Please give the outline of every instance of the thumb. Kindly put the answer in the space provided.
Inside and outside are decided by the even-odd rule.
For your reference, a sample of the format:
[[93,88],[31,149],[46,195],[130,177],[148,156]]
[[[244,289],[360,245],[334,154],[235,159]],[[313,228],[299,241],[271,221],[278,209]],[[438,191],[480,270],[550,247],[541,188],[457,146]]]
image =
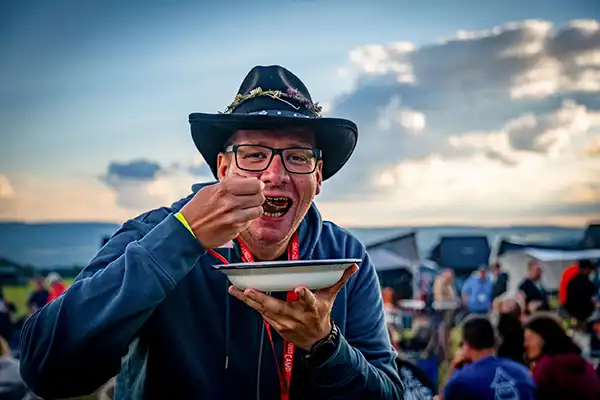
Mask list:
[[347,282],[359,269],[358,264],[353,264],[345,270],[343,275],[341,279],[333,285],[327,288],[321,289],[318,293],[326,295],[328,297],[335,297],[341,289]]

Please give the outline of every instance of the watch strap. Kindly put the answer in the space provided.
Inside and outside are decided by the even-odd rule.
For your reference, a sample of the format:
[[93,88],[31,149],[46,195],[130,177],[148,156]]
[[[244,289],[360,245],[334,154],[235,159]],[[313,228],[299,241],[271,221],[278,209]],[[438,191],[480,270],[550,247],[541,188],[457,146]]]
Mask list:
[[312,364],[319,365],[323,364],[326,361],[334,354],[337,348],[340,334],[339,329],[332,319],[331,324],[332,328],[329,334],[324,338],[314,343],[305,358]]

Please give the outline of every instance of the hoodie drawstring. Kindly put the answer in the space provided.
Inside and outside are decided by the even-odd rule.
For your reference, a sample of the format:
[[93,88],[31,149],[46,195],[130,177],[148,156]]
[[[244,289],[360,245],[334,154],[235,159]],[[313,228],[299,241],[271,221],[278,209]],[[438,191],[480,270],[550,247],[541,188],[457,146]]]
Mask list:
[[225,317],[225,360],[224,369],[226,370],[228,369],[229,359],[230,334],[230,296],[228,291],[229,285],[229,280],[226,280],[225,283],[226,308]]

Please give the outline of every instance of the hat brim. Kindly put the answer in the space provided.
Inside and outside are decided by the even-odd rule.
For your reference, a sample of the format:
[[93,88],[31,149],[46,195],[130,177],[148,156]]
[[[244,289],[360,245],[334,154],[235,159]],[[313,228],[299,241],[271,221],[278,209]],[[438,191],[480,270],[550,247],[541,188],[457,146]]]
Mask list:
[[218,114],[192,113],[189,117],[192,138],[196,147],[212,170],[213,174],[217,179],[217,155],[222,152],[225,144],[237,130],[269,130],[291,128],[305,128],[314,133],[317,148],[321,149],[323,156],[323,180],[330,178],[338,172],[346,163],[352,154],[357,144],[358,136],[358,129],[355,123],[349,120],[337,118],[303,118],[276,116],[237,114]]

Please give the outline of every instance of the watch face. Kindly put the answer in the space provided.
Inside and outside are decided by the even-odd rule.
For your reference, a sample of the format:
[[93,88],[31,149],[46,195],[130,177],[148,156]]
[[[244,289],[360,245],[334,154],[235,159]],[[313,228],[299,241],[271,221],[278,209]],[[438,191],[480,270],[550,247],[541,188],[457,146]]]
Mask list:
[[309,357],[315,365],[320,365],[324,363],[332,357],[336,351],[339,337],[339,331],[336,325],[332,322],[332,331],[327,337],[316,343],[309,353]]

